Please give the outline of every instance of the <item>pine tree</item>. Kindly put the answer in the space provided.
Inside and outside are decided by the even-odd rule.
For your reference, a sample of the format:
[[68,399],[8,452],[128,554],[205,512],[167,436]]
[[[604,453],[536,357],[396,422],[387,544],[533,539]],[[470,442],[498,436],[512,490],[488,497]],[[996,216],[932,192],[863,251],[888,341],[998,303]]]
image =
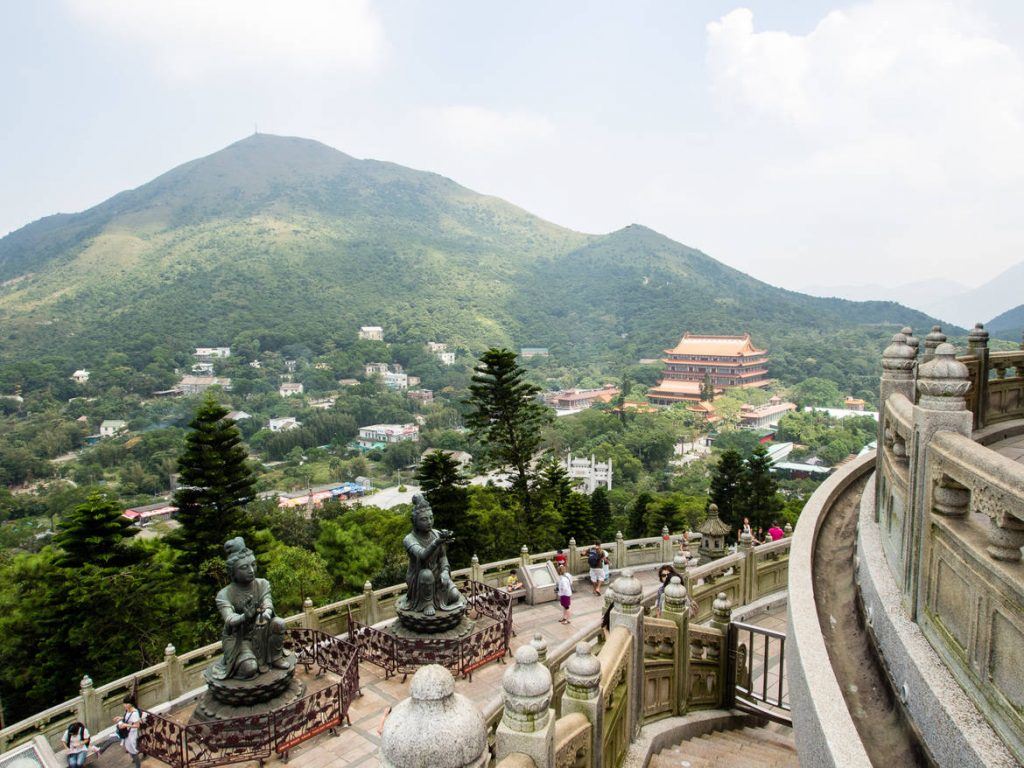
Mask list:
[[592,521],[590,504],[588,497],[583,494],[572,492],[566,500],[561,510],[562,516],[561,532],[564,540],[575,537],[576,543],[580,545],[593,539],[596,535]]
[[598,486],[590,496],[591,517],[595,535],[603,541],[612,537],[612,513],[607,491],[604,487]]
[[761,445],[756,448],[748,460],[741,480],[738,504],[740,515],[748,517],[752,526],[768,528],[774,521],[783,505],[777,495],[778,485],[770,470],[772,463],[766,449]]
[[77,568],[87,564],[114,566],[126,564],[133,560],[130,552],[124,545],[126,539],[132,535],[130,522],[123,516],[121,507],[114,501],[95,491],[87,499],[62,518],[54,542],[60,549],[55,562],[60,567]]
[[255,480],[246,463],[247,454],[239,430],[233,421],[225,418],[228,412],[209,395],[198,410],[190,425],[192,430],[187,437],[185,450],[179,459],[180,487],[174,497],[180,527],[170,539],[179,552],[179,563],[183,570],[199,580],[199,611],[204,614],[212,610],[212,598],[219,581],[211,571],[211,560],[218,564],[223,557],[223,545],[229,539],[240,535],[252,542],[253,524],[244,507],[253,497]]
[[743,459],[739,453],[728,449],[722,453],[711,477],[708,502],[717,504],[720,518],[735,529],[741,520],[742,514],[740,507],[743,479],[745,471]]
[[560,461],[551,455],[539,466],[539,475],[536,485],[537,490],[552,502],[556,510],[560,511],[572,492],[573,488],[565,468]]
[[647,514],[647,509],[653,500],[653,495],[645,491],[637,495],[630,510],[628,528],[628,538],[639,538],[646,536]]
[[462,476],[458,462],[451,455],[440,450],[432,450],[423,458],[417,470],[417,481],[433,511],[436,528],[452,530],[455,534],[455,541],[448,545],[447,554],[452,567],[459,568],[467,565],[476,548],[476,532],[469,520],[469,498],[466,488],[468,481]]
[[534,541],[536,503],[532,491],[534,476],[532,462],[541,442],[541,428],[552,419],[549,410],[535,399],[540,389],[524,380],[525,371],[516,363],[516,354],[506,349],[491,348],[481,356],[479,364],[474,368],[469,398],[465,401],[472,409],[466,420],[475,438],[483,442],[486,451],[482,461],[486,466],[503,469],[508,473],[512,491],[519,499],[523,514],[518,535],[532,545]]

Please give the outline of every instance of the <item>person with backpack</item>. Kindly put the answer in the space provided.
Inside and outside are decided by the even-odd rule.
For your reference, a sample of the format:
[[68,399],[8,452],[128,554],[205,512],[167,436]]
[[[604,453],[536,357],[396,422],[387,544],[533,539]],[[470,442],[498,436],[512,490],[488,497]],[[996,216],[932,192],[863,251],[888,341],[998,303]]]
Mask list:
[[61,739],[67,751],[67,761],[69,768],[82,768],[87,758],[91,737],[89,732],[82,722],[76,721],[70,724]]
[[604,553],[599,543],[597,541],[588,551],[587,559],[590,579],[593,585],[593,591],[595,595],[601,595],[601,585],[604,580]]
[[138,744],[141,721],[141,714],[130,697],[126,697],[123,701],[124,713],[121,717],[115,720],[115,731],[126,752],[131,758],[134,768],[140,768],[142,756],[139,750]]

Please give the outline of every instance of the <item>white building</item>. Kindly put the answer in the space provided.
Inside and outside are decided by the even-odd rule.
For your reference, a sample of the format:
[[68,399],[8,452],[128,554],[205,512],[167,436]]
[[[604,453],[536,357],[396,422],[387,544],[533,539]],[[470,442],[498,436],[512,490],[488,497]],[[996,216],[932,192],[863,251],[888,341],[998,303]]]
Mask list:
[[230,419],[236,422],[252,418],[250,414],[244,411],[240,410],[232,410],[227,414],[226,418]]
[[231,357],[231,347],[196,347],[194,353],[196,359],[203,362],[209,362],[214,359],[221,359]]
[[419,439],[419,427],[414,423],[406,424],[376,424],[360,428],[357,443],[359,447],[365,450],[381,449],[388,445],[406,441],[414,441]]
[[361,340],[367,340],[384,341],[383,328],[379,326],[362,326],[358,333],[358,338]]
[[851,417],[860,417],[869,416],[878,422],[878,411],[844,409],[823,407],[805,406],[803,412],[823,412],[838,420]]
[[100,437],[113,437],[128,429],[128,422],[123,420],[103,420],[100,426]]
[[191,368],[192,373],[198,375],[213,375],[215,372],[214,364],[211,362],[196,362]]
[[408,374],[402,373],[398,373],[389,371],[382,375],[384,385],[390,389],[398,391],[407,390],[410,383]]
[[279,388],[279,395],[282,397],[287,397],[304,394],[304,384],[297,382],[283,382]]
[[435,354],[442,365],[449,366],[453,365],[455,361],[455,353],[453,352],[443,351]]
[[777,426],[783,416],[797,410],[796,404],[789,402],[783,402],[779,396],[773,396],[768,403],[760,406],[754,406],[747,404],[742,405],[740,414],[741,426],[748,429],[762,429]]
[[230,390],[232,385],[230,377],[219,377],[207,375],[184,375],[176,388],[181,394],[192,395],[199,394],[214,386],[219,386],[225,390]]
[[273,432],[280,432],[298,428],[300,424],[295,417],[282,417],[280,418],[271,418],[268,422],[268,429]]
[[365,366],[365,377],[368,379],[374,376],[383,376],[389,372],[389,367],[387,363],[377,362],[373,363],[367,363]]
[[570,452],[564,465],[570,480],[577,489],[591,495],[597,487],[602,486],[608,490],[612,489],[612,460],[610,459],[606,462],[597,462],[593,455],[589,458],[574,458]]
[[83,369],[79,369],[72,374],[70,378],[78,384],[84,384],[88,382],[90,375],[90,371]]
[[309,407],[318,409],[327,410],[332,409],[336,401],[336,397],[328,396],[329,397],[311,399],[308,402]]

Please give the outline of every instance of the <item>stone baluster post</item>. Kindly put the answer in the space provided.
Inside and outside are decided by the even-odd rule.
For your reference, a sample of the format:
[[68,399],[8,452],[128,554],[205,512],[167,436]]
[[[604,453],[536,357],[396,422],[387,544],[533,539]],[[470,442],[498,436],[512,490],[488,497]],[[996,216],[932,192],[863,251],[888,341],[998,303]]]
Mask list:
[[740,604],[745,605],[756,598],[756,575],[755,558],[752,533],[741,531],[738,544],[738,551],[745,555],[742,563]]
[[981,323],[977,323],[968,336],[968,354],[973,354],[978,358],[980,366],[978,380],[975,382],[979,390],[975,393],[976,412],[974,427],[980,429],[986,425],[986,416],[989,403],[988,382],[989,358],[989,334]]
[[934,358],[936,348],[941,344],[947,341],[947,337],[942,331],[940,325],[933,325],[931,332],[925,337],[924,348],[924,355],[921,362],[926,363]]
[[721,707],[731,707],[733,702],[734,688],[729,683],[728,633],[731,621],[732,605],[725,592],[719,592],[712,604],[712,616],[709,625],[723,631],[723,638],[721,646],[712,645],[708,650],[708,659],[717,659],[719,663],[722,696]]
[[95,690],[92,678],[85,674],[80,682],[80,700],[78,719],[85,724],[89,732],[98,733],[110,724],[104,723],[102,702],[101,698]]
[[515,656],[515,663],[505,672],[502,683],[504,704],[503,716],[495,735],[495,757],[498,762],[512,753],[525,754],[532,758],[537,768],[554,768],[555,742],[555,714],[551,706],[553,694],[551,673],[545,665],[540,663],[536,649],[531,644],[518,647]]
[[164,687],[164,699],[169,702],[175,700],[184,693],[184,675],[183,666],[176,654],[176,650],[174,644],[168,644],[165,648],[164,670],[162,675]]
[[[876,468],[880,477],[881,473],[884,449],[894,436],[887,433],[887,420],[885,414],[886,402],[891,395],[898,392],[904,395],[913,403],[916,397],[915,382],[916,352],[907,342],[907,336],[902,332],[894,335],[883,353],[882,360],[883,371],[880,382],[880,413],[877,438]],[[875,520],[879,521],[882,499],[882,494],[876,494]]]
[[368,580],[364,583],[363,594],[363,623],[371,626],[379,620],[377,602],[377,598],[371,582]]
[[791,523],[787,522],[784,527],[784,531],[785,537],[792,537],[793,533],[793,527]]
[[[929,475],[927,446],[938,431],[947,431],[971,437],[973,416],[966,408],[965,395],[971,386],[967,367],[956,359],[954,346],[944,342],[936,348],[934,358],[920,367],[917,381],[918,401],[913,410],[914,431],[909,451],[909,485],[910,489],[909,524],[904,526],[905,533],[904,548],[907,553],[904,578],[904,600],[912,618],[916,619],[921,569],[927,543],[927,520],[934,503]],[[956,485],[942,481],[936,498],[941,508],[967,501]]]
[[520,553],[520,565],[523,569],[527,568],[530,564],[530,559],[528,546],[524,544],[521,548]]
[[544,637],[541,633],[535,633],[530,643],[537,652],[539,662],[546,665],[547,659],[548,646]]
[[602,670],[600,660],[594,656],[588,643],[582,642],[577,644],[575,653],[566,664],[565,669],[566,688],[561,701],[561,712],[563,717],[574,712],[582,713],[591,724],[591,768],[604,768],[603,739],[603,717],[605,705],[600,686]]
[[567,558],[567,572],[571,575],[575,575],[579,572],[578,560],[579,556],[577,543],[575,538],[570,538],[568,545]]
[[479,710],[464,696],[455,692],[454,679],[449,671],[438,665],[429,665],[419,669],[413,677],[410,686],[410,697],[396,704],[384,724],[380,749],[383,768],[437,768],[441,766],[456,766],[460,768],[486,768],[490,760],[487,739],[487,726]]
[[909,346],[913,349],[915,358],[917,357],[919,352],[920,342],[918,338],[914,336],[911,328],[907,326],[900,331],[906,336],[908,346]]
[[303,613],[302,626],[308,629],[318,630],[320,627],[319,617],[316,612],[314,604],[311,598],[306,597],[303,602]]
[[478,556],[474,553],[471,558],[470,571],[470,577],[472,581],[482,582],[483,578],[483,575]]
[[623,535],[621,531],[617,531],[615,538],[615,552],[611,559],[613,567],[618,570],[625,568],[627,564],[627,553]]
[[664,604],[662,618],[675,622],[678,629],[678,641],[676,645],[674,665],[677,695],[675,705],[675,714],[681,715],[687,712],[686,695],[686,682],[688,677],[689,655],[689,628],[690,604],[687,591],[680,577],[672,576],[664,592]]
[[644,616],[642,608],[642,585],[635,577],[631,569],[624,569],[612,586],[614,603],[610,616],[610,629],[620,626],[626,627],[632,637],[632,674],[629,687],[630,693],[629,709],[631,726],[629,731],[631,740],[635,739],[642,722],[644,691],[644,673],[643,664],[644,642]]
[[673,556],[673,549],[671,535],[668,527],[664,525],[661,534],[662,538],[661,545],[661,550],[660,563],[667,563],[671,561]]

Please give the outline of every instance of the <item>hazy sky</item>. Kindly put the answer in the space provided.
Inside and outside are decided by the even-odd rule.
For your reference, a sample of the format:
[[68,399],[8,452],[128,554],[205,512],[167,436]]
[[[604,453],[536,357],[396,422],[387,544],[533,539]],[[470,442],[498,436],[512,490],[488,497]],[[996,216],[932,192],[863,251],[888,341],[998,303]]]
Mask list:
[[1024,258],[1024,4],[1015,0],[872,2],[494,2],[295,0],[0,0],[0,235],[50,213],[82,210],[185,161],[213,152],[253,131],[313,137],[357,157],[384,159],[444,174],[477,191],[498,195],[559,224],[592,233],[640,222],[767,281],[791,286],[949,278],[976,285]]

